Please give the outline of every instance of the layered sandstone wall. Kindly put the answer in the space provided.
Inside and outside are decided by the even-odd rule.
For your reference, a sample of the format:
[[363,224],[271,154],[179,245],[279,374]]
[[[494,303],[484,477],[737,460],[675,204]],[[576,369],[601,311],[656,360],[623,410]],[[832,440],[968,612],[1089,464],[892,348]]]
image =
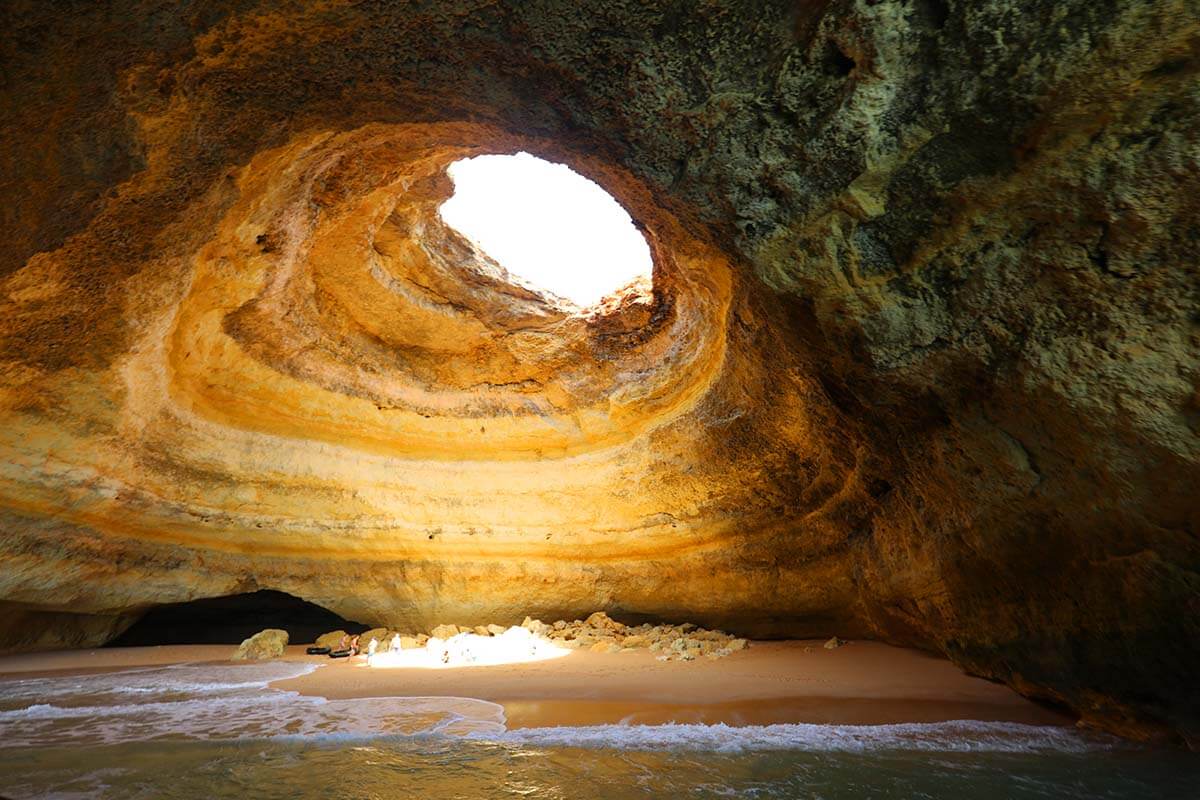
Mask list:
[[[1137,735],[1166,727],[1195,736],[1200,715],[1189,681],[1200,661],[1199,349],[1200,10],[1188,0],[661,3],[337,2],[152,3],[127,1],[47,10],[35,2],[6,4],[2,24],[0,328],[0,587],[8,647],[98,643],[155,605],[267,588],[289,592],[350,618],[399,628],[579,616],[598,608],[643,619],[689,620],[750,635],[869,635],[939,650],[970,670],[1066,703],[1105,726]],[[604,315],[582,316],[520,285],[440,222],[435,209],[451,190],[444,167],[464,155],[522,150],[571,165],[613,192],[644,230],[656,256],[654,300],[614,302]]]

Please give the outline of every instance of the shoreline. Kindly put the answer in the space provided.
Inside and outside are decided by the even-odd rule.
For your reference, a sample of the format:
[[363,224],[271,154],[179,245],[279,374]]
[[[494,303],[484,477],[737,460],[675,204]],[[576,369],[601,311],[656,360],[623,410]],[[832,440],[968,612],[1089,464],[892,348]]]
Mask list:
[[[1075,718],[1025,699],[1003,685],[966,675],[948,661],[924,652],[870,642],[853,642],[834,650],[825,650],[819,641],[754,642],[750,648],[720,659],[660,663],[649,652],[595,653],[580,650],[552,661],[437,669],[368,667],[361,659],[334,661],[304,654],[304,645],[289,646],[282,661],[320,665],[304,676],[272,682],[269,688],[333,700],[391,697],[467,697],[501,704],[509,729],[588,725],[690,723],[738,726],[789,723],[870,725],[968,720],[1062,726],[1074,725]],[[6,680],[128,670],[183,663],[227,664],[233,645],[172,645],[168,646],[22,654],[0,657],[0,693]]]

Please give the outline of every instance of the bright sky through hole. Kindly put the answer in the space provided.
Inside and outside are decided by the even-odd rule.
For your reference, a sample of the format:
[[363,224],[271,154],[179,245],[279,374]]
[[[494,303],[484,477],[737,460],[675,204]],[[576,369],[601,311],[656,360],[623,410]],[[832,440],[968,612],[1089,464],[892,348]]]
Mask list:
[[640,276],[650,277],[653,268],[648,245],[627,214],[614,198],[595,183],[567,168],[521,152],[515,155],[486,155],[457,161],[448,170],[455,184],[455,194],[439,209],[444,221],[464,235],[512,274],[535,286],[587,308]]

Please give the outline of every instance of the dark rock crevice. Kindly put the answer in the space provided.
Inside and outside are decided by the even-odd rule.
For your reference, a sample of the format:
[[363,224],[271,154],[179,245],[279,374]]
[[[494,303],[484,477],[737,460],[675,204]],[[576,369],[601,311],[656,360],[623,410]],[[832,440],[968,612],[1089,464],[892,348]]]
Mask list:
[[266,627],[287,630],[291,644],[310,643],[322,634],[339,629],[352,633],[360,633],[368,629],[369,625],[347,620],[329,610],[286,593],[272,590],[261,590],[253,592],[156,606],[145,613],[121,635],[109,642],[107,646],[120,647],[195,644],[238,644]]

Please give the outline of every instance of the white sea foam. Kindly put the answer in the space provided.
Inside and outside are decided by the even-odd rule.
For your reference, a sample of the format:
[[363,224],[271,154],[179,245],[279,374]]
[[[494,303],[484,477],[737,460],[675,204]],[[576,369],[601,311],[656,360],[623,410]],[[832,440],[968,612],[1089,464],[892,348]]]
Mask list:
[[[302,676],[318,669],[319,665],[284,662],[271,662],[262,664],[240,664],[218,665],[182,664],[82,676],[44,677],[11,680],[0,683],[0,707],[6,707],[25,698],[49,699],[59,697],[118,695],[135,695],[144,696],[184,694],[220,694],[238,690],[261,689],[273,682]],[[220,675],[220,680],[213,680],[214,675]]]
[[502,706],[476,699],[441,697],[400,697],[333,700],[268,689],[270,682],[307,675],[317,664],[275,663],[236,665],[185,665],[84,676],[35,678],[0,682],[0,747],[106,744],[163,739],[239,740],[280,738],[367,739],[378,737],[461,737],[475,741],[526,746],[729,752],[780,750],[847,752],[896,749],[942,752],[1080,752],[1114,746],[1114,740],[1083,734],[1073,729],[977,721],[863,726],[800,724],[734,727],[722,724],[610,725],[505,730]]
[[245,740],[284,737],[354,737],[493,734],[503,732],[503,709],[495,704],[467,698],[371,698],[352,700],[330,700],[266,688],[272,682],[304,675],[319,667],[312,664],[270,663],[239,665],[187,665],[98,675],[28,679],[0,683],[0,747],[78,744],[104,744],[161,739]]
[[728,752],[760,750],[794,750],[836,752],[856,752],[876,750],[917,750],[935,752],[1083,752],[1117,746],[1117,741],[1107,737],[1084,734],[1072,728],[975,721],[950,721],[946,722],[873,725],[782,724],[736,727],[720,724],[608,725],[517,729],[495,736],[482,732],[470,736],[475,739],[528,745],[636,750],[678,750]]

